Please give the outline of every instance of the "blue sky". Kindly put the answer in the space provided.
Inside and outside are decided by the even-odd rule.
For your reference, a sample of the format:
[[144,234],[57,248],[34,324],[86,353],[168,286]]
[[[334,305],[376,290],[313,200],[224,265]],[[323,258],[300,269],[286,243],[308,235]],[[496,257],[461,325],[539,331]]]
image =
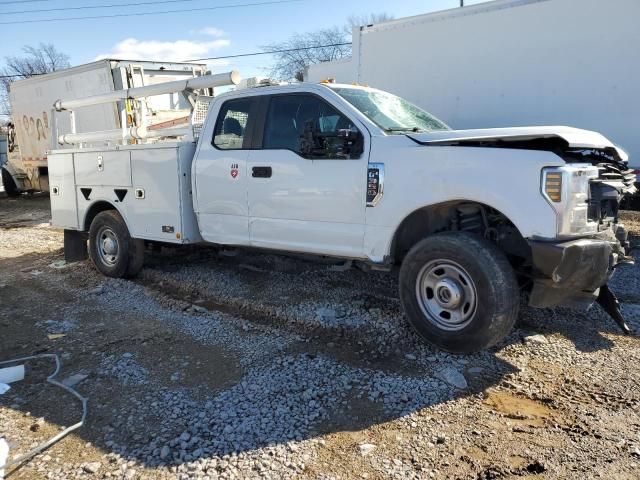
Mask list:
[[[287,3],[193,12],[184,12],[161,15],[135,16],[136,13],[262,2],[266,0],[190,0],[153,5],[139,5],[153,0],[89,0],[30,0],[16,1],[0,0],[0,30],[4,39],[0,65],[5,55],[20,55],[22,46],[41,43],[52,43],[61,51],[69,55],[73,65],[91,62],[100,56],[131,57],[137,59],[186,60],[191,58],[229,55],[260,50],[261,46],[286,40],[290,35],[343,24],[351,14],[359,16],[375,13],[386,13],[396,18],[456,7],[460,0],[367,0],[304,0]],[[270,61],[268,56],[235,60],[225,65],[214,66],[214,70],[238,69],[244,77],[266,74]],[[126,17],[36,23],[8,24],[3,22],[127,13]],[[116,8],[58,11],[11,15],[15,11],[63,8],[106,4],[130,4]],[[466,0],[465,4],[479,3],[483,0]]]

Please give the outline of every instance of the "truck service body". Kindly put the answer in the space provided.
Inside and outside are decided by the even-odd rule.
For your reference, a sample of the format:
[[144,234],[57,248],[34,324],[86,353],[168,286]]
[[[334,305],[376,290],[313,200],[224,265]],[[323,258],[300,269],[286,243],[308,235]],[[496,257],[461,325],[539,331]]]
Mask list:
[[[21,80],[11,83],[9,98],[12,110],[13,125],[8,152],[8,161],[2,172],[8,194],[16,195],[23,191],[34,190],[49,191],[47,163],[47,151],[52,148],[52,105],[59,98],[74,99],[116,91],[204,75],[208,71],[205,64],[104,59],[95,62]],[[98,104],[79,109],[75,112],[78,131],[98,131],[120,128],[124,122],[131,126],[140,124],[139,112],[129,110],[123,121],[115,104]],[[191,107],[180,94],[172,94],[150,97],[145,106],[145,111],[150,124],[161,124],[187,117]],[[69,129],[68,118],[59,118],[58,128]]]
[[182,135],[182,141],[100,147],[59,149],[49,152],[52,224],[65,229],[65,247],[69,259],[85,257],[87,236],[92,260],[101,273],[117,277],[134,276],[142,266],[144,240],[183,244],[202,243],[295,252],[350,259],[387,269],[400,265],[400,297],[410,322],[425,339],[449,351],[464,352],[487,348],[505,337],[516,320],[521,289],[527,292],[532,306],[589,305],[596,299],[626,331],[616,300],[606,285],[616,266],[629,263],[627,233],[617,219],[620,199],[635,189],[625,153],[598,133],[566,127],[528,127],[457,131],[400,98],[372,88],[349,85],[300,83],[245,89],[222,94],[211,101],[205,121],[194,136]]

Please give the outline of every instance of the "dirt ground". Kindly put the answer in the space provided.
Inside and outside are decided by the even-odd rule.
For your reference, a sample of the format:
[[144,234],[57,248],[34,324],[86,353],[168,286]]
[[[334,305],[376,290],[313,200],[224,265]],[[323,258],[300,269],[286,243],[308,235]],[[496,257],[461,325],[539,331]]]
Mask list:
[[[504,342],[487,352],[466,356],[449,355],[427,346],[410,331],[400,310],[395,274],[347,269],[329,263],[271,255],[209,249],[165,248],[148,251],[142,276],[132,281],[104,279],[88,262],[64,263],[61,232],[49,226],[49,199],[45,196],[0,198],[0,361],[40,354],[57,354],[62,361],[61,379],[82,375],[74,388],[89,399],[86,425],[21,467],[8,472],[8,479],[126,478],[275,478],[332,479],[441,478],[482,479],[527,477],[640,479],[640,339],[624,335],[597,306],[588,311],[521,309],[518,327]],[[0,398],[0,436],[9,440],[11,460],[80,419],[80,402],[45,380],[52,369],[51,358],[27,361],[27,376]],[[621,268],[612,284],[631,327],[640,332],[640,267]],[[640,214],[627,213],[623,217],[638,242]]]

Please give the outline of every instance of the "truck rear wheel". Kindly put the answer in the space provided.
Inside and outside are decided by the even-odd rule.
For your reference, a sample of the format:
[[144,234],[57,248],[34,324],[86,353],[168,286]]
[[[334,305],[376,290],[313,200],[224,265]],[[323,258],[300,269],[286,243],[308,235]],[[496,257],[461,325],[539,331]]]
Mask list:
[[15,197],[19,196],[20,192],[11,174],[6,169],[2,168],[2,184],[4,188],[6,194],[10,197]]
[[142,268],[144,259],[144,241],[132,238],[126,225],[120,214],[114,210],[108,210],[99,213],[92,221],[89,233],[89,251],[91,260],[97,269],[106,276],[117,278],[131,278],[138,274]]
[[516,277],[505,255],[493,244],[477,236],[462,232],[435,234],[417,243],[406,256],[400,270],[400,297],[409,321],[418,333],[429,342],[444,350],[455,353],[469,353],[487,348],[502,340],[512,329],[517,318],[520,297]]

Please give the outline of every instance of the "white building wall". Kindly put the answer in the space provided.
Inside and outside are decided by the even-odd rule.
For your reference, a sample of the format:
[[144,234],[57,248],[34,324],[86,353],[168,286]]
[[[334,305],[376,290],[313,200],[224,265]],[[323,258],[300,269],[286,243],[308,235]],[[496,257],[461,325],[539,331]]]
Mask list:
[[333,79],[340,83],[351,83],[355,81],[357,74],[351,57],[309,66],[304,74],[305,81],[316,83],[326,79]]

